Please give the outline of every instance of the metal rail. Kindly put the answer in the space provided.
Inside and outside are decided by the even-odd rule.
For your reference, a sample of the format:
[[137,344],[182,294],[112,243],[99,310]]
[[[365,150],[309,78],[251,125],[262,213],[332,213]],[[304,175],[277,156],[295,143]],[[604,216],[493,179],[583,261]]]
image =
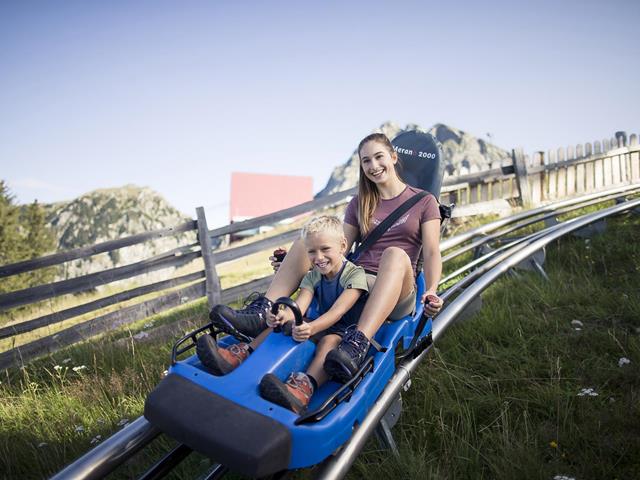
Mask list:
[[[583,216],[567,224],[560,224],[550,228],[549,233],[531,242],[517,252],[505,259],[477,280],[462,293],[442,311],[434,322],[432,334],[434,341],[441,336],[447,327],[451,325],[469,303],[503,274],[551,242],[569,233],[606,217],[627,211],[640,205],[640,199],[626,202],[604,210]],[[414,359],[400,364],[381,395],[361,424],[336,456],[330,458],[319,469],[316,478],[324,480],[336,480],[342,478],[346,474],[369,437],[402,388],[410,378],[410,374],[416,369],[426,353],[426,351]]]
[[[81,480],[90,480],[103,478],[153,440],[160,432],[141,416],[121,431],[113,435],[53,476],[52,480],[74,479]],[[576,219],[549,228],[549,233],[540,238],[540,231],[530,238],[539,240],[524,239],[512,248],[519,251],[513,256],[511,248],[497,258],[510,257],[477,280],[441,312],[434,324],[433,339],[437,337],[481,291],[485,289],[496,277],[488,283],[486,278],[505,264],[510,264],[498,276],[554,239],[566,233],[554,237],[561,227],[570,228],[567,233],[612,214],[628,210],[640,205],[640,201],[624,203],[601,212],[613,212],[594,217],[599,212]],[[426,352],[413,359],[400,364],[385,390],[364,421],[337,456],[329,459],[321,468],[321,478],[341,478],[351,465],[364,443],[397,395]],[[461,244],[474,237],[538,214],[552,212],[561,208],[586,202],[600,197],[621,195],[640,188],[636,184],[551,204],[496,221],[456,236],[441,243],[441,250],[450,249]],[[221,475],[223,466],[214,475]],[[484,284],[477,292],[477,284]],[[582,218],[594,218],[588,222]],[[531,250],[532,246],[541,245]]]
[[543,213],[552,212],[561,208],[581,203],[604,196],[619,194],[623,194],[631,190],[635,190],[639,188],[639,184],[634,184],[618,188],[605,190],[595,193],[553,203],[529,210],[485,224],[447,239],[440,242],[440,250],[443,252],[451,249],[477,236],[483,235],[523,219]]
[[81,457],[53,476],[50,480],[87,479],[100,479],[104,477],[154,439],[160,432],[157,428],[152,426],[145,418],[141,416],[130,424]]

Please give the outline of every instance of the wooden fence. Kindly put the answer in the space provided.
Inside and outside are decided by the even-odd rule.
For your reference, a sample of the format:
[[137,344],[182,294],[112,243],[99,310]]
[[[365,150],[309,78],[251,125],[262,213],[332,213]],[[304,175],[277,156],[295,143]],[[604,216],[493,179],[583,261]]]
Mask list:
[[[197,208],[197,219],[174,227],[140,234],[0,267],[0,278],[57,265],[168,236],[196,230],[198,241],[131,264],[52,283],[0,294],[0,312],[66,295],[93,291],[96,287],[125,279],[130,279],[157,270],[181,267],[202,258],[204,268],[194,272],[126,290],[95,300],[14,324],[0,327],[0,339],[12,337],[88,314],[95,314],[91,318],[55,333],[0,353],[0,370],[16,365],[104,332],[206,296],[210,305],[235,301],[254,291],[264,291],[271,280],[270,276],[222,290],[217,271],[218,265],[290,242],[299,236],[299,230],[292,230],[246,244],[225,249],[212,250],[212,239],[268,225],[329,207],[343,205],[355,194],[356,188],[352,188],[268,215],[209,230],[203,209]],[[620,134],[615,140],[572,148],[558,150],[557,155],[538,153],[529,158],[520,151],[513,151],[511,157],[485,171],[447,177],[443,183],[441,199],[444,203],[458,203],[460,211],[465,211],[465,206],[501,199],[528,205],[607,188],[620,184],[640,182],[640,151],[637,135],[631,135],[627,146],[626,135]],[[127,306],[119,305],[151,293],[158,296]],[[114,306],[122,307],[106,313],[100,310]]]

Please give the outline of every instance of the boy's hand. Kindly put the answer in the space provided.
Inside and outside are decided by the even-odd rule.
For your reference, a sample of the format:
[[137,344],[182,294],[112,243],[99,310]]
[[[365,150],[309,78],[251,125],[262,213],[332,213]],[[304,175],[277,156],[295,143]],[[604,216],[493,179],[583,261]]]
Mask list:
[[427,292],[427,293],[423,294],[421,301],[424,305],[425,310],[429,316],[433,316],[438,313],[441,309],[443,305],[443,301],[435,294],[431,294]]
[[275,316],[269,309],[266,316],[266,322],[268,327],[274,328],[283,324],[289,320],[285,318],[285,312],[281,309]]
[[311,323],[303,322],[300,326],[293,325],[292,335],[293,339],[299,342],[302,342],[307,340],[316,333],[313,328]]

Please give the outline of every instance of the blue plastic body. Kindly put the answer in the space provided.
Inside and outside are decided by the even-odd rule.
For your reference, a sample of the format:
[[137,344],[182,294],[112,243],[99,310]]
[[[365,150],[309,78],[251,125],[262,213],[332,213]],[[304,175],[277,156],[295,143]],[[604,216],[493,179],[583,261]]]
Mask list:
[[[378,352],[371,348],[374,359],[374,371],[366,375],[349,400],[342,403],[319,422],[300,425],[293,424],[299,416],[291,411],[261,398],[258,389],[261,378],[267,373],[273,373],[284,381],[292,371],[305,371],[315,353],[315,345],[310,341],[299,343],[280,333],[272,333],[236,370],[225,376],[213,376],[204,371],[199,361],[195,355],[172,366],[168,373],[172,375],[179,375],[238,404],[274,419],[283,424],[290,430],[293,444],[289,469],[312,466],[322,461],[349,439],[355,426],[361,423],[395,371],[395,349],[399,342],[403,342],[402,348],[407,348],[412,340],[423,309],[419,301],[424,290],[424,281],[421,273],[417,280],[416,314],[393,322],[386,322],[379,330],[375,338],[388,351]],[[314,394],[309,409],[314,410],[340,387],[336,382],[327,382]],[[429,319],[423,331],[416,333],[421,337],[430,334],[432,325]],[[236,342],[232,337],[225,337],[218,342],[222,345]]]

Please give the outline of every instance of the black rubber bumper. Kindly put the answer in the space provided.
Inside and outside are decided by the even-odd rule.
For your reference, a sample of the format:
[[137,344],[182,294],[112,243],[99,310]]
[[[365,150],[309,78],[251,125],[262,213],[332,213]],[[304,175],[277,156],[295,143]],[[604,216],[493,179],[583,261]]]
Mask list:
[[270,418],[238,405],[174,373],[164,378],[148,397],[145,404],[144,415],[151,424],[178,441],[228,467],[244,475],[255,477],[261,477],[287,469],[290,461],[291,449],[291,438],[289,430],[282,424]]

